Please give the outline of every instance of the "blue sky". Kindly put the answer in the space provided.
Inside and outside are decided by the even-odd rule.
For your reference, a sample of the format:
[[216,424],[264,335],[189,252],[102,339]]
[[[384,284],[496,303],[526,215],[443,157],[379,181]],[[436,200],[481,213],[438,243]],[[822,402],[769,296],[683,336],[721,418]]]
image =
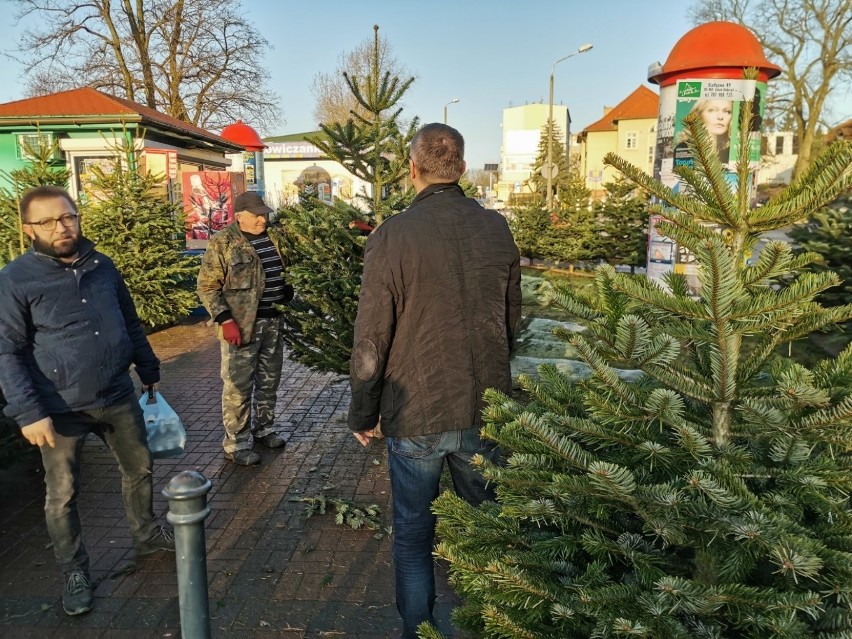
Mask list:
[[[647,67],[656,61],[664,62],[675,42],[692,27],[685,15],[691,3],[685,0],[453,0],[243,0],[247,15],[273,47],[265,59],[271,74],[270,86],[280,97],[284,123],[263,134],[280,135],[312,130],[314,101],[310,88],[315,73],[335,71],[339,55],[372,37],[374,23],[391,45],[395,56],[418,78],[406,95],[404,116],[419,116],[423,122],[442,121],[444,105],[457,96],[460,102],[448,106],[448,123],[459,129],[466,139],[468,164],[472,169],[499,160],[502,108],[547,100],[552,62],[577,50],[584,43],[592,43],[595,48],[556,66],[554,102],[569,105],[575,133],[601,117],[604,106],[614,106],[638,86],[647,83]],[[0,65],[0,103],[23,97],[20,68],[6,59]],[[11,18],[10,0],[0,0],[0,43],[17,42],[20,31]]]

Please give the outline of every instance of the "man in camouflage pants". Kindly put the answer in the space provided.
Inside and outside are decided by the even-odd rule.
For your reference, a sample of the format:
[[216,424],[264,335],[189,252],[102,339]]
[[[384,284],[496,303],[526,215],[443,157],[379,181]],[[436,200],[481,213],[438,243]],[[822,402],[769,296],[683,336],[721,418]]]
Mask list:
[[[283,360],[283,351],[281,307],[293,298],[293,287],[285,283],[285,267],[282,236],[273,229],[267,229],[268,216],[272,211],[257,193],[247,192],[237,196],[234,201],[235,221],[212,237],[204,255],[198,278],[197,289],[200,299],[218,327],[221,340],[221,375],[223,382],[222,409],[225,434],[223,442],[225,458],[239,465],[252,465],[260,463],[260,456],[252,450],[255,438],[270,448],[281,448],[286,444],[274,425],[274,413]],[[254,424],[251,418],[252,403],[254,407]]]

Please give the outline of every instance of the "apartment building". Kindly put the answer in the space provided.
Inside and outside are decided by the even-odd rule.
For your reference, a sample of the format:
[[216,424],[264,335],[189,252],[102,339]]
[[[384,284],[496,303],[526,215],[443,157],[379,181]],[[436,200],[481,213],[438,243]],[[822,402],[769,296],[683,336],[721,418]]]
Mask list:
[[[542,131],[548,121],[549,103],[532,103],[503,109],[500,181],[496,184],[496,199],[509,203],[513,194],[532,193],[533,189],[529,181],[538,155]],[[570,115],[567,105],[553,105],[553,119],[559,130],[559,143],[563,145],[567,156],[570,131]]]

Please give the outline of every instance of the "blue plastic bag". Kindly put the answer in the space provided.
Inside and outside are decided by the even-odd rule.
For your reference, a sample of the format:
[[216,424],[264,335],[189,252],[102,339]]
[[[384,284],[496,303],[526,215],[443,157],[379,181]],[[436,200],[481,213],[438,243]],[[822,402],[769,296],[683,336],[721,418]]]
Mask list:
[[149,389],[140,399],[140,405],[143,411],[147,431],[148,445],[152,458],[156,459],[181,456],[185,453],[186,432],[178,416],[160,394]]

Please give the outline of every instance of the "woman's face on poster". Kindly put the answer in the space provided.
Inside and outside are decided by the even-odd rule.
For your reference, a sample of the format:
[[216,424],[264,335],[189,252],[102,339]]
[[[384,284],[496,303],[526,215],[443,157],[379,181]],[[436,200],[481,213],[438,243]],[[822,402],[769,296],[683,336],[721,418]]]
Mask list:
[[732,101],[728,100],[708,100],[701,114],[703,122],[708,132],[713,135],[724,135],[728,132],[732,117]]

